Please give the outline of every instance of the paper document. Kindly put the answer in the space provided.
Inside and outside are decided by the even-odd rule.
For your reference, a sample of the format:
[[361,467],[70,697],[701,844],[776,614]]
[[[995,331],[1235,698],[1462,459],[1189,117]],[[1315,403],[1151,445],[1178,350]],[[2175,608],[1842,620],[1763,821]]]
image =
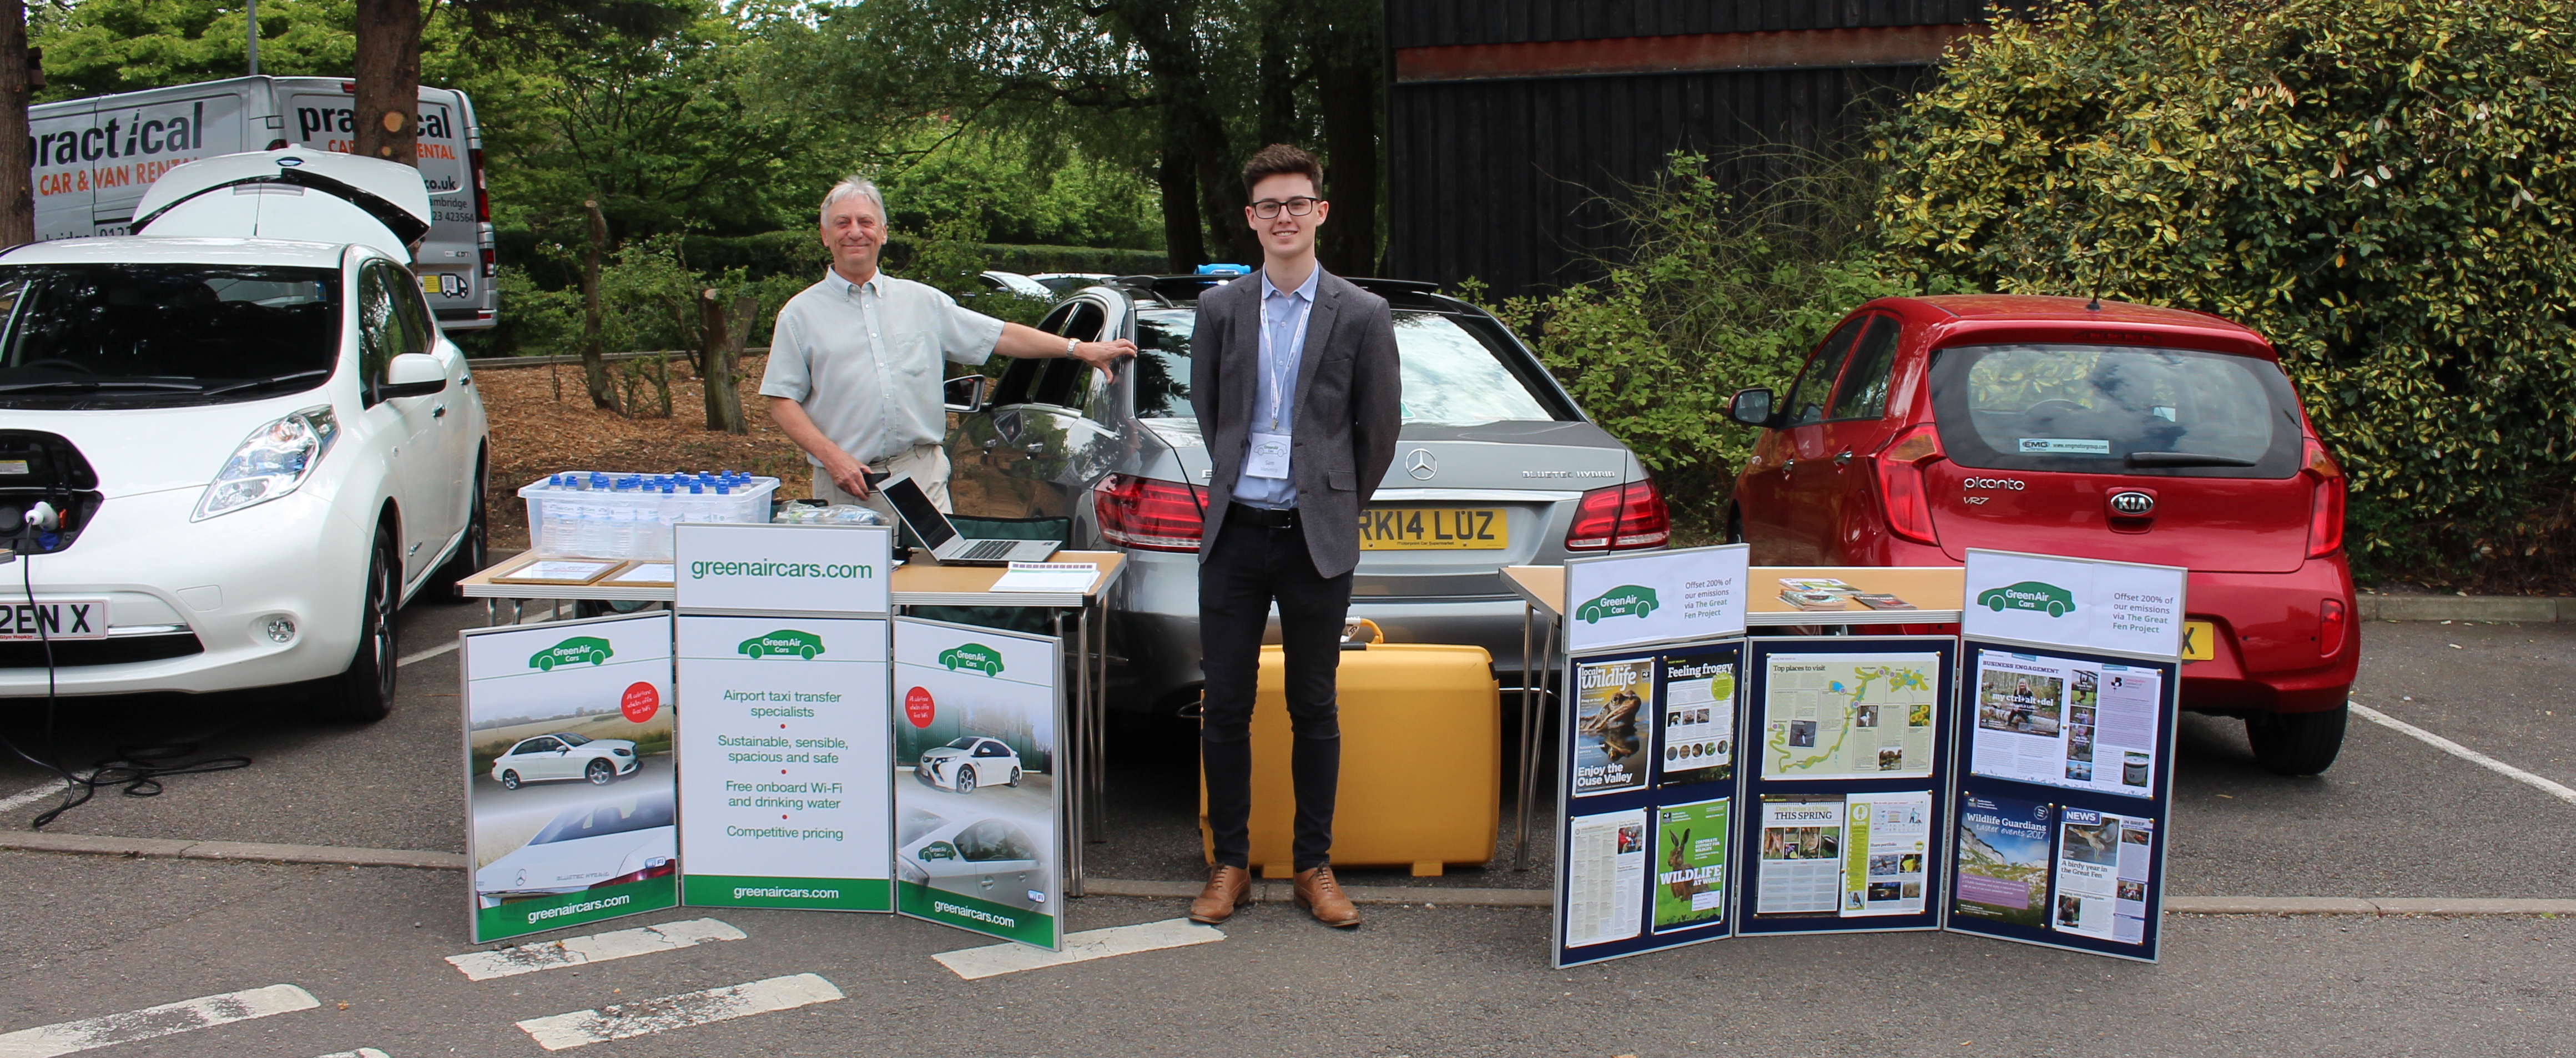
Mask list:
[[1577,947],[1636,937],[1640,932],[1645,883],[1647,812],[1646,808],[1572,818],[1571,837],[1566,853],[1568,882],[1565,945]]
[[667,586],[675,583],[675,563],[665,562],[644,562],[638,563],[610,578],[607,583],[617,585],[644,585]]
[[1014,561],[989,590],[997,592],[1087,592],[1097,579],[1099,571],[1097,563],[1020,562]]
[[1970,747],[1970,771],[1978,775],[2138,797],[2152,797],[2151,781],[2160,728],[2168,721],[2162,712],[2161,673],[2155,669],[1983,649],[1974,662],[1977,725]]

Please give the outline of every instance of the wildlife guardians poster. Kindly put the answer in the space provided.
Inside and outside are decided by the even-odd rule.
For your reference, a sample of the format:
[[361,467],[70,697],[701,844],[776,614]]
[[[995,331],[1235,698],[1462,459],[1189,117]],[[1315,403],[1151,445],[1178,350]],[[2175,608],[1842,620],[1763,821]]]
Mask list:
[[1647,778],[1654,691],[1652,658],[1577,665],[1576,721],[1571,760],[1572,796],[1582,797],[1644,788]]

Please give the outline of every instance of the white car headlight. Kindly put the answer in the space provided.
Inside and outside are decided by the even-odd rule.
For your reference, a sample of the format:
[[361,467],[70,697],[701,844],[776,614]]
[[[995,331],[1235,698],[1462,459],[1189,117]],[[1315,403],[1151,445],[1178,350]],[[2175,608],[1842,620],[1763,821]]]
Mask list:
[[253,506],[289,494],[309,477],[340,432],[331,406],[325,405],[301,410],[256,428],[244,439],[207,488],[190,520],[199,521]]

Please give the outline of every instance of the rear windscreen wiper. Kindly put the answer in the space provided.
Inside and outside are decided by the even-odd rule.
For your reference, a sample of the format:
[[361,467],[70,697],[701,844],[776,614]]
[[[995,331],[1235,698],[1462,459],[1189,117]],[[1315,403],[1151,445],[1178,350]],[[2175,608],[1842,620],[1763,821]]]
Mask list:
[[2252,467],[2257,465],[2256,460],[2220,455],[2164,451],[2130,452],[2123,460],[2128,467],[2137,468],[2204,467]]
[[330,369],[316,369],[289,373],[271,377],[244,381],[204,390],[203,395],[212,396],[249,389],[258,388],[330,375]]
[[193,383],[144,381],[140,380],[74,380],[0,384],[0,393],[8,393],[50,390],[69,390],[90,391],[110,389],[142,389],[185,392],[200,392],[203,387]]

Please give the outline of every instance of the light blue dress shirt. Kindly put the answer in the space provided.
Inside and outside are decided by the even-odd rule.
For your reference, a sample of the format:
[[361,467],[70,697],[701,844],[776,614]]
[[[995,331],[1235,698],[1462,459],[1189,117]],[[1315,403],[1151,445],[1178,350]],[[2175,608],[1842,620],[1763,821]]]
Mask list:
[[[1298,373],[1307,328],[1299,325],[1309,319],[1322,268],[1312,267],[1304,282],[1293,291],[1279,290],[1269,279],[1266,268],[1258,270],[1263,294],[1261,303],[1262,325],[1268,339],[1260,344],[1256,391],[1250,432],[1293,435]],[[1297,502],[1292,451],[1290,476],[1276,479],[1258,478],[1249,474],[1249,441],[1247,437],[1244,464],[1247,470],[1238,477],[1232,492],[1233,501],[1268,509],[1293,509]],[[1279,414],[1275,426],[1270,415],[1275,398]]]

